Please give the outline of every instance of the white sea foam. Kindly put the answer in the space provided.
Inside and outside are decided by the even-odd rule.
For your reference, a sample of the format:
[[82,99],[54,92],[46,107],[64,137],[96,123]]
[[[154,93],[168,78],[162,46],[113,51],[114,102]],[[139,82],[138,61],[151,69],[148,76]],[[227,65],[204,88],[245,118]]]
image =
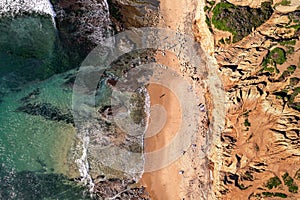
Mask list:
[[[144,107],[144,111],[146,114],[146,119],[145,130],[143,134],[143,137],[145,137],[145,135],[147,131],[149,125],[150,119],[150,115],[151,105],[150,96],[148,90],[145,88],[142,89],[145,96],[145,98],[144,103],[145,101]],[[143,152],[143,156],[142,160],[143,158],[143,162],[145,165],[145,157]],[[139,178],[142,178],[142,176],[144,173],[144,168],[143,171],[141,173]],[[144,149],[144,139],[142,141],[142,149]]]
[[94,185],[93,181],[89,173],[88,153],[88,149],[87,148],[90,140],[88,136],[86,136],[82,138],[82,154],[81,158],[76,160],[77,166],[79,167],[79,171],[82,179],[82,182],[89,187],[91,193],[92,191],[93,193]]
[[20,13],[25,12],[33,12],[49,14],[52,18],[54,25],[55,23],[55,13],[52,5],[49,0],[0,0],[0,15],[8,15],[13,16]]

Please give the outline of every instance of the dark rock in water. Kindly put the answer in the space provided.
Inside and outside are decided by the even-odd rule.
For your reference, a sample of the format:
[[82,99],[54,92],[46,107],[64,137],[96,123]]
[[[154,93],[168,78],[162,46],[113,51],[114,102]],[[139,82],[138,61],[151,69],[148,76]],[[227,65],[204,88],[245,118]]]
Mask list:
[[62,84],[63,87],[67,87],[72,88],[75,82],[76,78],[76,74],[68,74],[65,78],[66,81]]
[[20,102],[26,103],[30,101],[31,100],[35,99],[40,93],[40,89],[38,88],[34,90],[26,96],[19,100],[22,101]]
[[41,158],[37,157],[37,159],[35,161],[40,165],[42,169],[37,172],[40,172],[42,173],[47,172],[47,165],[46,164]]
[[14,199],[29,199],[33,200],[44,199],[90,199],[87,195],[87,193],[83,187],[78,185],[73,181],[62,175],[58,174],[52,174],[40,173],[29,171],[23,171],[6,175],[1,168],[0,185],[0,195],[1,199],[5,199],[9,200]]
[[3,94],[0,90],[0,105],[3,101],[2,99],[4,96],[4,92]]
[[38,115],[43,117],[48,120],[59,121],[63,121],[70,124],[74,125],[74,122],[72,114],[70,112],[64,113],[59,109],[55,107],[48,103],[39,104],[27,103],[27,104],[16,109],[18,110],[15,111],[22,112],[32,115]]
[[74,65],[79,66],[80,64],[90,51],[106,37],[110,35],[110,28],[111,22],[109,16],[108,7],[105,0],[95,0],[97,1],[90,0],[82,1],[70,0],[52,0],[53,7],[56,13],[56,23],[59,35],[63,44],[64,48],[68,50],[68,54],[71,59],[71,63]]
[[157,0],[128,0],[124,1],[118,0],[108,0],[109,7],[112,21],[113,22],[115,27],[118,32],[133,27],[137,28],[142,27],[146,27],[153,26],[158,23],[158,15],[159,1]]

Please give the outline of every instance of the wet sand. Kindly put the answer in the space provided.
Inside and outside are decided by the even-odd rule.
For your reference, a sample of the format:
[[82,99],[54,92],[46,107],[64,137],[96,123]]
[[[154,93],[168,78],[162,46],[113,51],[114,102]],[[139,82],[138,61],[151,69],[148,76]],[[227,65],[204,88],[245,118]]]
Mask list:
[[[163,86],[156,84],[150,84],[147,88],[150,98],[150,102],[151,107],[156,106],[154,105],[159,105],[165,109],[166,115],[166,120],[160,118],[163,117],[165,116],[160,115],[160,117],[153,120],[152,113],[150,116],[150,120],[149,127],[155,127],[157,123],[161,123],[159,121],[163,120],[164,123],[162,129],[157,132],[151,132],[151,136],[149,130],[146,132],[145,143],[145,152],[152,152],[160,149],[167,145],[170,140],[175,136],[180,127],[181,121],[181,112],[180,105],[174,93],[167,88]],[[162,113],[157,113],[158,115]],[[154,111],[150,111],[150,113],[152,112]]]

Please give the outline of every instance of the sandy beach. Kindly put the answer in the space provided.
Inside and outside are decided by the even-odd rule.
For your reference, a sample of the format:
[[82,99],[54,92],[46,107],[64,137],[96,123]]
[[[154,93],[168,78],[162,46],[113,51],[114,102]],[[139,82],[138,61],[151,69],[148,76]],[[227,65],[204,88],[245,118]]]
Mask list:
[[[157,200],[200,199],[204,195],[201,189],[203,186],[203,180],[208,175],[200,168],[206,165],[205,161],[199,157],[200,147],[204,140],[206,130],[205,126],[205,113],[203,116],[199,116],[199,122],[202,118],[203,125],[190,147],[187,151],[183,153],[181,157],[166,167],[152,172],[145,172],[140,182],[146,189],[150,195],[151,199]],[[155,84],[150,84],[147,89],[150,96],[151,108],[155,108],[156,105],[163,107],[165,111],[158,113],[155,109],[150,111],[150,119],[149,128],[151,133],[147,132],[145,140],[145,152],[152,152],[160,149],[167,145],[177,133],[182,121],[180,105],[178,100],[173,92],[163,86]],[[159,27],[167,28],[191,35],[193,18],[188,12],[195,10],[196,6],[193,2],[178,0],[161,0],[160,5],[161,21],[160,19]],[[157,53],[157,61],[171,68],[180,74],[182,74],[179,62],[176,56],[167,51],[163,57],[161,53]],[[197,95],[202,96],[203,92],[199,82],[193,81],[186,79],[193,85],[193,89]],[[155,126],[163,127],[155,133],[152,131],[156,129]],[[145,166],[151,161],[146,159]],[[165,155],[161,155],[161,160],[165,159]],[[152,119],[159,116],[163,119]],[[161,121],[158,123],[152,123],[157,121]],[[164,116],[166,119],[164,122]]]
[[[159,85],[155,84],[151,84],[147,87],[150,96],[151,106],[157,105],[163,106],[166,110],[166,121],[163,128],[156,134],[152,137],[148,137],[146,132],[145,147],[145,152],[152,152],[159,149],[164,147],[173,137],[177,132],[181,122],[181,112],[178,101],[173,93],[169,89]],[[175,191],[179,191],[180,181],[181,183],[181,177],[179,173],[179,167],[176,162],[167,167],[157,171],[148,173],[144,173],[142,180],[142,184],[147,187],[148,192],[150,192],[152,199],[176,199],[178,195]],[[152,123],[150,123],[149,127],[156,125],[151,124],[157,120],[155,119],[151,119]]]

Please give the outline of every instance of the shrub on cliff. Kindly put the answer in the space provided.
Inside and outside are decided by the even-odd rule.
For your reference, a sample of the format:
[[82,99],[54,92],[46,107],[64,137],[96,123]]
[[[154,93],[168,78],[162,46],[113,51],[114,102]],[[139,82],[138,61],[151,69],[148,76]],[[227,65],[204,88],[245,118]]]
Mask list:
[[251,8],[247,6],[236,6],[230,3],[226,2],[222,2],[217,4],[214,8],[212,12],[213,12],[212,22],[215,27],[220,30],[232,32],[233,36],[233,42],[237,42],[252,32],[252,30],[256,28],[262,24],[268,19],[269,19],[273,12],[270,2],[265,2],[261,4],[261,8]]

